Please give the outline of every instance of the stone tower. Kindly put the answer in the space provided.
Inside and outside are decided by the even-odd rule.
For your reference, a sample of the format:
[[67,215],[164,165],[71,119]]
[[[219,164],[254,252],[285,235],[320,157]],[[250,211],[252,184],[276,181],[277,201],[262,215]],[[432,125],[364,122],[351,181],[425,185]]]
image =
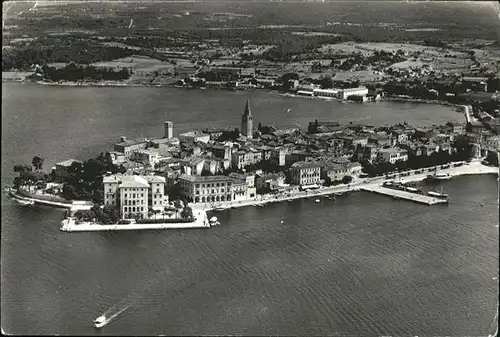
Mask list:
[[164,124],[164,138],[171,139],[173,136],[173,122],[169,121],[165,121]]
[[249,100],[247,98],[244,113],[242,117],[241,129],[241,133],[245,135],[248,138],[253,138],[253,117],[251,113]]

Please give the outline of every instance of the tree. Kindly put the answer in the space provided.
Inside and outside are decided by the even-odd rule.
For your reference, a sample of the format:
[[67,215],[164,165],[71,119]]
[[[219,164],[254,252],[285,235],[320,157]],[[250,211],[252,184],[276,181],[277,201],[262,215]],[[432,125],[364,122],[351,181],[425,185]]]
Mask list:
[[182,211],[181,213],[181,217],[185,219],[192,219],[193,217],[193,212],[191,207],[187,206],[185,206]]
[[16,172],[17,172],[21,175],[26,172],[32,172],[32,166],[30,165],[15,165],[13,169],[15,173]]
[[352,182],[353,178],[350,176],[344,176],[342,180],[342,183],[345,184],[350,184]]
[[332,78],[329,76],[324,76],[319,79],[319,84],[320,84],[322,89],[326,89],[333,88],[334,84]]
[[76,192],[75,188],[71,185],[69,185],[65,184],[63,187],[62,196],[66,199],[70,200],[75,199],[77,199],[79,196]]

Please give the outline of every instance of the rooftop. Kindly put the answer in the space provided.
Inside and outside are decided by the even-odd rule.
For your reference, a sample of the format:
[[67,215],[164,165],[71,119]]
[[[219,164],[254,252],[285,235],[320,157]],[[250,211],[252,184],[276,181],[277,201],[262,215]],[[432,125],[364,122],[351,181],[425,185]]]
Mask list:
[[130,140],[126,140],[122,142],[117,143],[116,145],[121,146],[130,146],[147,143],[148,141],[147,139],[143,138],[137,138],[139,139]]
[[75,159],[70,159],[57,163],[56,164],[57,166],[70,167],[74,161],[75,162],[82,163],[82,162]]
[[384,149],[380,149],[379,152],[384,153],[398,153],[405,152],[407,151],[399,148],[382,148]]
[[179,178],[179,179],[188,181],[193,182],[214,182],[232,180],[230,177],[218,175],[214,176],[206,176],[192,175],[182,174]]
[[318,168],[321,166],[317,163],[313,162],[297,162],[293,164],[292,163],[292,168]]
[[204,132],[197,130],[193,130],[195,131],[191,131],[184,133],[180,134],[179,136],[191,137],[208,136],[210,135],[203,133]]
[[141,188],[145,187],[149,187],[149,184],[145,177],[140,176],[136,175],[113,175],[109,176],[103,177],[103,183],[111,183],[115,182],[119,184],[120,187],[125,187],[132,188],[137,187]]

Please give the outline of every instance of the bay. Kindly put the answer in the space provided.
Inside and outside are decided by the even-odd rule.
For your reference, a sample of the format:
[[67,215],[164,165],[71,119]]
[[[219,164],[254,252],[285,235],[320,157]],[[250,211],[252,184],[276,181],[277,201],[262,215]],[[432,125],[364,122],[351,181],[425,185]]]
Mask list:
[[[217,214],[223,226],[208,230],[89,233],[64,233],[58,230],[63,211],[42,207],[23,207],[2,195],[1,290],[1,326],[8,334],[127,335],[205,335],[209,334],[286,335],[486,335],[492,332],[498,294],[498,237],[498,218],[496,176],[462,176],[441,184],[453,200],[449,206],[423,206],[365,193],[355,193],[330,201],[301,200],[258,208],[243,208]],[[313,119],[361,122],[379,125],[403,122],[423,126],[464,118],[448,107],[390,102],[355,104],[288,98],[265,92],[188,91],[168,88],[70,88],[8,83],[2,85],[2,188],[13,180],[13,163],[29,163],[34,155],[42,155],[47,167],[67,158],[83,159],[110,148],[119,137],[162,136],[164,120],[173,120],[175,133],[205,127],[238,126],[246,97],[250,97],[255,121],[278,126],[297,123],[304,128]],[[98,333],[92,326],[91,320],[111,308],[116,311],[131,305]]]

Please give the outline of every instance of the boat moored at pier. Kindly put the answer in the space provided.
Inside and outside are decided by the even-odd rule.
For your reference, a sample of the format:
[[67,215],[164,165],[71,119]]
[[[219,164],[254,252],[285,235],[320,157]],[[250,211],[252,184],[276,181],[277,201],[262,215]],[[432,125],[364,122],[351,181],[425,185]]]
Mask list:
[[434,173],[436,174],[429,175],[428,174],[426,179],[432,181],[449,180],[453,177],[448,173]]

